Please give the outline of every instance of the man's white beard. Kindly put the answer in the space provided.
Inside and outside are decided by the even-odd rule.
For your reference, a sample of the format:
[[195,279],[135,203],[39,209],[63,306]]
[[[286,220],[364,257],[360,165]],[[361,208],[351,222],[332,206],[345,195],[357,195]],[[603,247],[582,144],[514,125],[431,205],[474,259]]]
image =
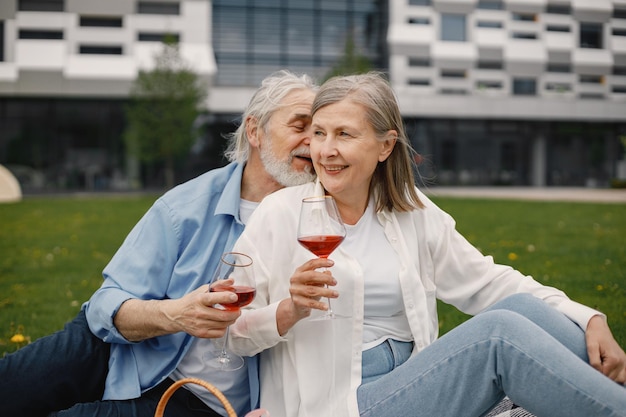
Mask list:
[[260,149],[260,157],[266,171],[280,184],[286,187],[300,185],[314,180],[316,176],[312,168],[308,167],[302,172],[295,170],[291,165],[294,157],[297,155],[308,155],[307,149],[297,148],[291,152],[287,160],[279,160],[273,152],[271,138],[267,137]]

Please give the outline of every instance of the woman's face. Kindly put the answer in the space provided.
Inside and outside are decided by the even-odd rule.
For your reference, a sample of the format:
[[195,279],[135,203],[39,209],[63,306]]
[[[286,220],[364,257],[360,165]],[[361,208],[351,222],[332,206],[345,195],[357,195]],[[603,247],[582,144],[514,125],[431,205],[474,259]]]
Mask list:
[[392,130],[387,133],[384,141],[377,140],[374,130],[367,118],[366,108],[362,105],[354,102],[349,97],[341,101],[321,108],[313,115],[312,124],[313,133],[310,147],[313,164],[318,176],[324,187],[341,205],[360,206],[364,209],[367,201],[371,178],[378,163],[384,161],[392,151],[397,133]]

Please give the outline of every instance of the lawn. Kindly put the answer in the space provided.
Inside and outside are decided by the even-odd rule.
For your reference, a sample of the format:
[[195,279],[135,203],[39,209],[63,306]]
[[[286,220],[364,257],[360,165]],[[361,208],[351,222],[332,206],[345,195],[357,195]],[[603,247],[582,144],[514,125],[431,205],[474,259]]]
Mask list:
[[[0,205],[0,250],[3,255],[0,261],[0,356],[26,343],[59,329],[79,311],[81,305],[101,283],[101,271],[132,227],[155,200],[155,196],[103,197],[30,197],[19,203]],[[436,202],[456,218],[458,229],[484,253],[492,255],[497,262],[509,264],[547,285],[555,286],[565,291],[571,298],[604,311],[620,344],[626,347],[626,206],[618,204],[564,203],[443,198],[435,198]],[[440,322],[443,333],[467,317],[448,306],[440,304]],[[23,335],[26,341],[20,342],[16,334]]]

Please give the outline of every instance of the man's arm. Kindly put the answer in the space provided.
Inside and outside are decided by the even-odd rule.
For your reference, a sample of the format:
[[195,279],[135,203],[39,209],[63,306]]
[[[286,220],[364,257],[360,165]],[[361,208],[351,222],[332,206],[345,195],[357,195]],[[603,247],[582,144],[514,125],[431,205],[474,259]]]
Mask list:
[[226,328],[239,317],[241,311],[228,311],[215,308],[214,304],[234,302],[238,297],[232,292],[207,292],[209,286],[205,285],[179,299],[151,300],[129,299],[122,304],[114,318],[114,324],[117,329],[127,340],[135,342],[154,337],[181,332],[185,332],[193,336],[203,338],[217,338],[223,336]]

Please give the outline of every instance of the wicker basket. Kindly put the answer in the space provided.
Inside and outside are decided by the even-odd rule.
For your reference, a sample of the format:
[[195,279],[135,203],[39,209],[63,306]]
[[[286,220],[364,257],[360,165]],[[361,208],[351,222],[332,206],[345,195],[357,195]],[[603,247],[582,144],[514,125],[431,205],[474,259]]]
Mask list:
[[188,383],[191,383],[203,386],[213,394],[217,398],[218,398],[224,407],[229,417],[237,417],[237,416],[232,406],[223,393],[211,384],[203,380],[195,378],[184,378],[173,383],[163,394],[157,406],[155,413],[155,417],[163,417],[165,407],[170,398],[178,388]]

